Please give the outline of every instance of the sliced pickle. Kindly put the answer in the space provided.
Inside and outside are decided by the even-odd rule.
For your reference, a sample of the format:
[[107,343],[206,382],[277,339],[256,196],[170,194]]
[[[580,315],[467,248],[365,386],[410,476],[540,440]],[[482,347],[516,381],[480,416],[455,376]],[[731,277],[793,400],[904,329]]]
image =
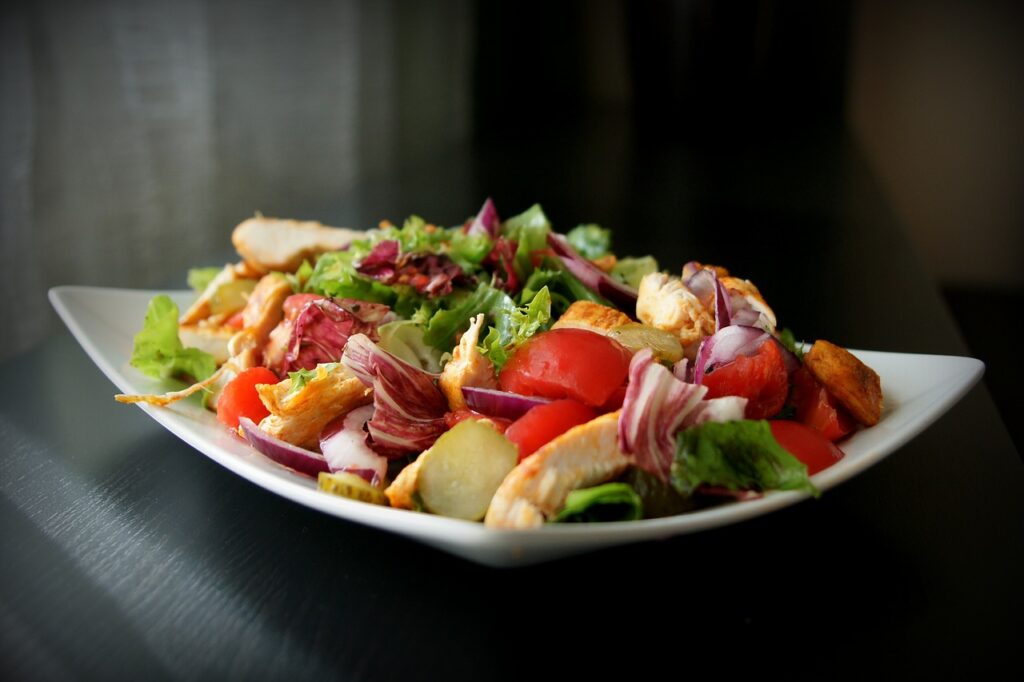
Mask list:
[[329,473],[321,471],[318,476],[318,485],[319,489],[332,494],[363,502],[388,506],[388,501],[382,490],[373,486],[361,477],[355,474],[344,472]]
[[678,338],[666,331],[638,323],[628,323],[612,329],[608,336],[632,351],[637,352],[645,348],[651,348],[656,359],[663,362],[674,363],[683,358],[683,349]]
[[417,477],[419,495],[426,510],[438,515],[475,521],[483,518],[496,491],[508,473],[517,465],[518,449],[488,422],[467,418],[440,437],[429,450],[421,454]]

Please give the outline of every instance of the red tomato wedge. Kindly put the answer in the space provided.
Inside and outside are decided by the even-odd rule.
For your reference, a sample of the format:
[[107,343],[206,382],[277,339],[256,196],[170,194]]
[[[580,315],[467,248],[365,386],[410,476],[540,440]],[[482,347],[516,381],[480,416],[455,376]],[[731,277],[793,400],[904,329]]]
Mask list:
[[217,419],[230,428],[238,429],[240,417],[247,417],[257,424],[270,413],[260,399],[256,389],[256,384],[275,384],[279,382],[278,377],[271,371],[264,367],[253,367],[242,372],[234,379],[226,385],[217,401]]
[[819,432],[823,437],[831,441],[835,441],[853,431],[856,426],[856,421],[841,405],[814,377],[807,368],[802,366],[793,374],[790,400],[794,407],[796,420]]
[[505,431],[505,436],[518,446],[520,462],[542,446],[575,426],[588,422],[598,416],[595,410],[575,400],[563,399],[534,407],[508,427]]
[[817,431],[797,422],[785,420],[774,420],[769,422],[774,437],[781,446],[799,460],[806,465],[809,475],[813,475],[827,468],[841,459],[845,455],[835,444],[821,436]]
[[777,414],[785,404],[789,387],[788,375],[782,355],[777,344],[770,340],[762,344],[755,354],[749,357],[743,356],[737,357],[734,361],[724,364],[705,374],[701,383],[708,387],[707,399],[725,396],[740,396],[748,399],[745,415],[746,419],[763,419]]
[[326,297],[315,294],[303,293],[301,294],[294,294],[286,298],[283,305],[284,316],[286,320],[293,321],[308,302],[325,298]]
[[528,395],[533,395],[556,399],[570,398],[593,407],[603,406],[626,381],[631,353],[617,342],[600,334],[580,329],[562,328],[548,331],[533,337],[515,351],[500,374],[499,383],[502,390]]

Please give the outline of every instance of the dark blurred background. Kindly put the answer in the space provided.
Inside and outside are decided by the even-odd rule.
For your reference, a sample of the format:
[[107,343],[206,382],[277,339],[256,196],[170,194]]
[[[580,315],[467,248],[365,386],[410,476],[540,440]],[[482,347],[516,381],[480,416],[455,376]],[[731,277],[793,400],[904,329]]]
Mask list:
[[[1018,2],[753,1],[389,2],[95,0],[6,3],[2,11],[0,170],[0,315],[7,322],[0,338],[0,360],[27,350],[59,328],[44,293],[59,283],[144,287],[181,286],[188,266],[220,263],[231,257],[229,231],[253,211],[361,228],[416,212],[446,225],[462,221],[490,194],[508,216],[539,200],[562,230],[583,221],[599,221],[627,236],[633,250],[726,263],[760,283],[783,285],[775,273],[826,253],[842,253],[843,215],[851,215],[848,167],[861,167],[892,213],[879,219],[906,234],[922,267],[944,293],[974,353],[991,364],[986,379],[1005,409],[1019,377],[1011,326],[1024,298],[1024,24]],[[791,302],[793,319],[811,328],[816,297]],[[762,258],[729,257],[737,239],[754,241]],[[836,265],[871,271],[870,253],[851,253]],[[899,291],[879,302],[879,324],[898,306]]]

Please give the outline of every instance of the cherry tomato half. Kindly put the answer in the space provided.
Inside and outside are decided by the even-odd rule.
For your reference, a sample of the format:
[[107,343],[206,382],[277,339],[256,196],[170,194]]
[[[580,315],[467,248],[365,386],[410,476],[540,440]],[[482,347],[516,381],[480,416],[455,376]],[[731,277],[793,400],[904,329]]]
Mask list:
[[820,435],[817,431],[797,422],[786,420],[773,420],[769,422],[774,438],[782,447],[807,466],[808,475],[813,475],[842,459],[844,454],[837,446]]
[[705,398],[709,399],[724,396],[739,396],[748,398],[745,414],[746,419],[763,419],[777,414],[785,404],[789,388],[788,375],[781,352],[774,341],[768,340],[750,357],[740,356],[733,361],[722,365],[704,375],[701,383],[709,388]]
[[631,355],[629,351],[612,339],[590,331],[571,328],[560,328],[538,334],[519,347],[509,359],[499,377],[499,383],[502,390],[528,395],[534,395],[556,399],[571,398],[593,407],[603,406],[626,381]]
[[256,384],[275,384],[279,382],[278,378],[271,370],[260,366],[245,370],[225,386],[217,401],[217,419],[230,428],[237,429],[240,417],[247,417],[257,424],[270,413],[260,399],[256,389]]
[[513,423],[505,431],[505,436],[518,446],[520,462],[548,442],[577,425],[585,423],[595,418],[597,414],[593,408],[571,399],[562,399],[534,407]]
[[856,421],[841,405],[815,378],[807,368],[802,366],[793,374],[790,401],[795,409],[795,417],[797,421],[817,431],[827,440],[834,441],[853,431],[856,426]]

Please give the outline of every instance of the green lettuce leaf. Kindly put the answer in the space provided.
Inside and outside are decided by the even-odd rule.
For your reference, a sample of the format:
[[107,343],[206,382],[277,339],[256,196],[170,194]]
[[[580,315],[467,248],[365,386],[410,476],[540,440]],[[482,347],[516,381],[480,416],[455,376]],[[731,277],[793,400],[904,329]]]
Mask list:
[[702,484],[723,487],[732,490],[797,490],[810,493],[817,497],[820,493],[809,480],[805,465],[780,446],[773,436],[768,422],[764,420],[740,420],[729,422],[709,422],[681,431],[677,437],[677,451],[671,469],[670,479],[673,486],[681,495],[689,496]]
[[178,337],[179,308],[167,295],[159,295],[150,300],[145,317],[143,328],[134,338],[134,345],[130,364],[146,375],[162,379],[186,376],[199,381],[207,378],[216,371],[216,362],[212,355],[195,348],[185,348]]
[[319,368],[323,367],[326,373],[330,373],[339,367],[341,363],[336,362],[334,363],[322,363],[311,369],[302,369],[292,372],[287,373],[292,382],[288,394],[289,396],[299,392],[313,379],[317,376]]
[[466,272],[470,273],[481,269],[481,264],[493,248],[493,241],[485,234],[464,234],[460,228],[454,228],[449,231],[450,241],[448,247],[448,256]]
[[380,337],[379,346],[393,355],[425,371],[436,373],[441,371],[442,352],[424,342],[425,330],[423,325],[411,320],[405,320],[386,323],[377,328]]
[[644,515],[641,497],[627,483],[615,482],[592,487],[574,490],[567,497],[565,506],[553,520],[558,523],[628,521],[638,520]]
[[394,289],[357,273],[352,263],[359,258],[357,254],[351,250],[347,251],[330,252],[321,255],[306,282],[305,291],[335,297],[356,299],[365,301],[383,303],[394,307],[399,295]]
[[640,280],[646,275],[658,271],[658,262],[650,255],[638,258],[628,257],[619,259],[610,272],[611,276],[634,288],[639,288]]
[[481,352],[490,359],[498,371],[502,368],[513,351],[532,336],[548,328],[552,322],[551,313],[551,298],[547,287],[543,287],[532,298],[530,302],[520,307],[514,307],[510,310],[502,310],[504,314],[497,316],[495,322],[480,345]]
[[787,349],[795,355],[798,359],[803,360],[803,343],[797,341],[793,332],[788,328],[784,328],[778,335],[779,342]]
[[599,258],[611,252],[611,231],[594,224],[582,224],[569,231],[566,236],[570,243],[577,252],[585,258],[590,259]]
[[213,279],[220,273],[223,268],[219,267],[190,268],[187,275],[187,280],[188,286],[198,293],[202,293]]
[[482,281],[475,290],[469,294],[461,293],[445,297],[444,303],[446,307],[435,312],[429,319],[423,341],[429,345],[441,351],[450,351],[455,343],[455,335],[468,327],[470,319],[481,312],[493,319],[496,311],[510,311],[515,308],[514,302],[502,291]]
[[518,242],[514,265],[517,276],[521,279],[526,279],[534,270],[530,254],[535,251],[548,249],[547,236],[551,231],[551,225],[539,204],[535,204],[524,212],[507,220],[503,223],[502,230],[503,235]]

